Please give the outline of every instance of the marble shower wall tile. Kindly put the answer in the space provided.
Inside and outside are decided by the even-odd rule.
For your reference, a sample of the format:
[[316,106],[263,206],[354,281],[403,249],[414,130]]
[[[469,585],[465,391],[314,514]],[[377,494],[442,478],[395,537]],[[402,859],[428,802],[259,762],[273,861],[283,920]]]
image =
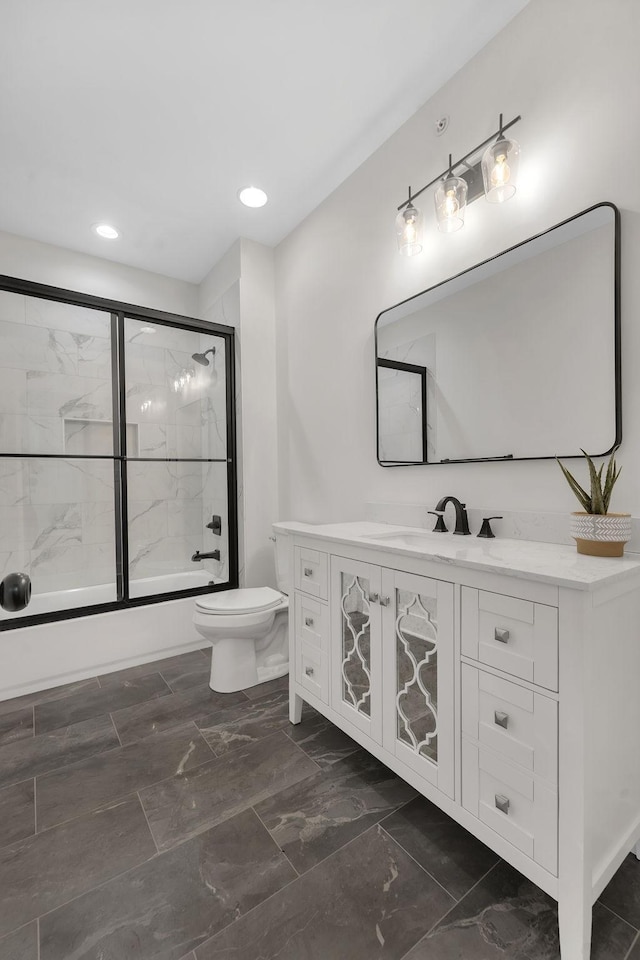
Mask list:
[[51,301],[29,296],[25,298],[25,320],[28,325],[96,337],[108,338],[110,331],[110,314],[103,311],[77,306],[55,301]]
[[0,321],[4,321],[14,323],[25,323],[26,313],[25,296],[5,291],[0,291]]
[[7,367],[2,363],[2,376],[0,380],[0,413],[5,414],[25,414],[27,410],[27,371],[23,369],[14,369]]
[[[0,451],[29,454],[69,454],[69,461],[0,462],[0,507],[4,533],[0,564],[35,573],[34,593],[40,593],[114,582],[114,541],[113,472],[111,463],[73,461],[73,454],[112,454],[111,319],[108,313],[3,292],[0,298],[0,330],[4,351],[0,366]],[[155,325],[153,334],[141,330],[151,325],[127,319],[127,381],[130,422],[128,450],[135,455],[165,457],[224,456],[225,414],[224,342],[218,337]],[[209,538],[204,526],[214,513],[222,513],[226,525],[226,503],[213,502],[206,464],[131,464],[129,489],[133,559],[137,577],[193,570],[190,559],[195,550],[222,549],[223,561],[206,563],[209,573],[216,578],[228,576],[227,538]],[[215,346],[216,354],[210,367],[198,366],[192,355]],[[184,370],[194,374],[184,389],[174,391],[172,378]],[[214,485],[226,498],[226,481]]]
[[70,333],[56,329],[37,328],[26,324],[11,323],[0,320],[0,340],[3,346],[2,365],[8,368],[19,370],[47,372],[73,375],[77,373],[77,345]]

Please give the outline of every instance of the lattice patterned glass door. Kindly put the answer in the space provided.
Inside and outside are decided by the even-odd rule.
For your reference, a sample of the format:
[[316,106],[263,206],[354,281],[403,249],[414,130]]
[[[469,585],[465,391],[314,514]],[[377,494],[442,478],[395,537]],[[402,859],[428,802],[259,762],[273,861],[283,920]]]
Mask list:
[[395,595],[396,693],[396,737],[418,756],[438,763],[438,615],[436,598],[414,591],[396,588]]
[[371,613],[370,588],[369,580],[354,573],[342,571],[340,576],[341,638],[342,636],[341,655],[342,700],[364,716],[371,717]]

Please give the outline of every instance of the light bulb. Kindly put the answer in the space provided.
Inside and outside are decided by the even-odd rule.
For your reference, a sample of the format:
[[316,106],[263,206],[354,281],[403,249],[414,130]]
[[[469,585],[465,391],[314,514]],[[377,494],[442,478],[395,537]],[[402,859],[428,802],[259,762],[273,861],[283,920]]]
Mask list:
[[490,144],[483,156],[481,165],[486,199],[490,202],[501,203],[511,198],[516,192],[520,150],[518,142],[501,137],[497,143]]
[[444,212],[446,217],[450,217],[454,216],[458,213],[460,204],[456,198],[455,190],[451,189],[446,191],[444,206]]
[[396,228],[399,252],[405,255],[411,256],[420,253],[422,249],[422,213],[411,203],[398,214],[396,221]]
[[405,243],[415,243],[417,233],[415,225],[416,221],[415,216],[410,216],[405,219],[405,227],[403,233]]
[[495,187],[502,187],[509,181],[511,173],[510,167],[506,162],[506,154],[502,153],[495,157],[495,163],[491,172],[491,184]]

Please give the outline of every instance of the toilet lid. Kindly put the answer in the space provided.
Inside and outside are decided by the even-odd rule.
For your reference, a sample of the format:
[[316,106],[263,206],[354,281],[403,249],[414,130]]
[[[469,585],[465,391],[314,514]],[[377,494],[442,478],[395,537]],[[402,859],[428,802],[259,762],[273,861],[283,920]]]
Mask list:
[[260,587],[258,588],[245,588],[225,591],[201,597],[196,600],[196,606],[200,609],[212,614],[228,615],[253,613],[270,609],[281,604],[284,598],[281,593],[268,587]]

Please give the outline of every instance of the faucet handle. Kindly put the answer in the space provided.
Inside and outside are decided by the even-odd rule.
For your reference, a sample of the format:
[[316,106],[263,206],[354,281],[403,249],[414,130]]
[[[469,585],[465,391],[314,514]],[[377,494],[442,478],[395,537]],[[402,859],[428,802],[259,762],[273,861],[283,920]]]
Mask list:
[[427,513],[435,516],[438,518],[432,532],[448,532],[445,522],[443,513],[434,511],[427,511]]
[[504,518],[501,516],[495,516],[489,517],[483,519],[481,528],[477,536],[483,538],[495,538],[495,535],[492,530],[490,524],[490,520],[500,519]]

